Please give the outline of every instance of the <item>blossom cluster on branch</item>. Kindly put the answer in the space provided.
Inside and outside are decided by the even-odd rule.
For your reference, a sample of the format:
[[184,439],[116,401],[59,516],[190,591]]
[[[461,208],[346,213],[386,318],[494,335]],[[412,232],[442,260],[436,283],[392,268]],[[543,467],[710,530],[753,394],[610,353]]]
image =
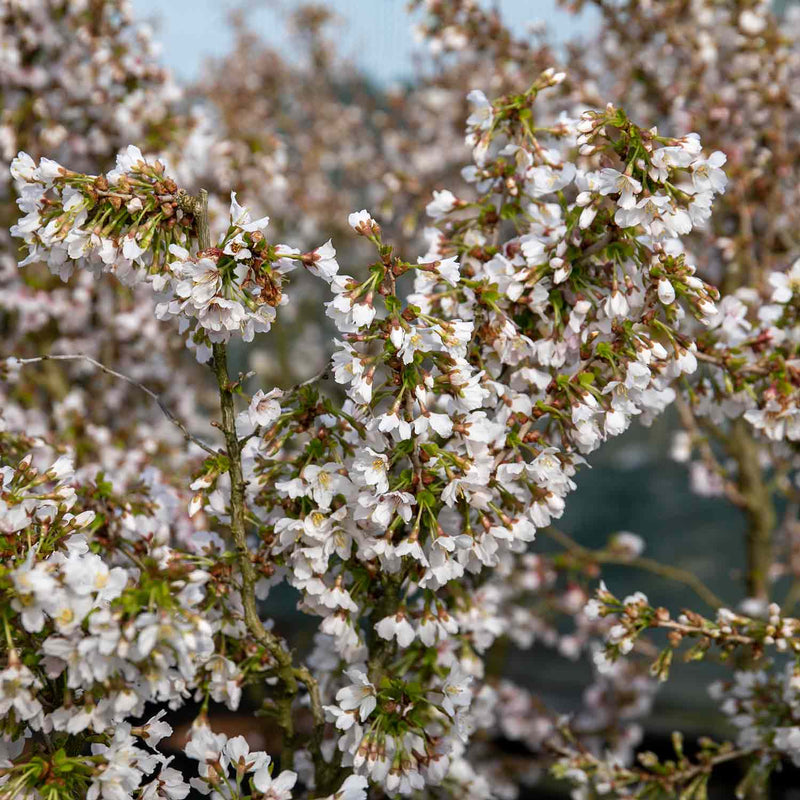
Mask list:
[[[6,39],[0,139],[13,181],[0,183],[1,322],[9,347],[0,366],[0,614],[0,795],[38,800],[182,800],[193,791],[224,800],[364,800],[368,797],[511,798],[545,771],[572,784],[574,796],[705,798],[714,768],[731,760],[748,765],[737,795],[757,798],[781,763],[799,763],[797,581],[782,608],[771,599],[779,576],[799,576],[795,527],[800,442],[796,214],[798,46],[763,1],[593,2],[601,14],[599,45],[570,50],[563,72],[541,29],[522,35],[476,0],[417,0],[418,34],[436,69],[403,89],[382,90],[335,56],[328,9],[304,5],[293,16],[292,58],[260,42],[245,10],[234,14],[235,47],[185,97],[204,103],[188,112],[123,0],[0,0]],[[727,498],[747,519],[746,601],[730,608],[692,573],[642,556],[644,540],[624,531],[593,551],[556,528],[589,456],[636,421],[649,425],[673,404],[681,421],[671,455],[688,463],[695,491]],[[678,652],[688,661],[714,658],[734,667],[732,679],[714,684],[710,695],[738,731],[735,743],[701,739],[693,756],[676,733],[671,755],[639,752],[645,717]],[[572,660],[588,655],[594,675],[578,709],[566,719],[498,669],[509,646],[528,651],[538,643]],[[672,615],[639,592],[619,601],[604,585],[591,601],[591,583],[609,563],[650,572],[689,586],[714,613]],[[256,709],[274,740],[265,747],[217,729],[215,707]],[[274,608],[288,589],[314,638],[309,646],[281,625]],[[182,746],[172,716],[194,709]],[[777,529],[774,497],[788,500],[785,524]],[[251,215],[237,196],[273,217]],[[192,769],[172,760],[181,745]],[[541,549],[544,535],[564,550]]]
[[[155,698],[175,705],[186,690],[236,706],[241,686],[272,673],[280,694],[274,711],[284,732],[283,768],[294,762],[293,699],[302,683],[314,708],[316,730],[306,748],[313,768],[302,777],[307,786],[322,788],[351,769],[391,795],[471,782],[464,746],[478,722],[469,714],[474,692],[485,676],[482,657],[509,624],[491,613],[485,571],[506,577],[540,529],[562,514],[581,456],[626,429],[632,416],[654,417],[674,398],[669,382],[696,369],[690,322],[714,315],[716,290],[698,278],[675,240],[667,247],[664,238],[705,221],[714,191],[725,188],[718,157],[704,158],[697,137],[674,140],[639,128],[615,107],[551,122],[537,120],[537,96],[564,78],[550,69],[526,93],[491,101],[474,91],[467,133],[475,163],[465,171],[476,192],[468,201],[442,190],[427,209],[437,222],[427,254],[413,263],[398,257],[366,210],[349,215],[350,226],[375,249],[362,280],[340,273],[331,242],[306,254],[265,240],[266,218],[254,221],[233,197],[229,230],[212,248],[202,202],[180,191],[159,162],[151,164],[132,146],[105,177],[86,176],[22,154],[12,164],[25,217],[13,231],[30,249],[21,266],[44,257],[66,278],[63,265],[103,269],[147,282],[170,296],[156,307],[157,316],[176,316],[214,368],[219,387],[225,448],[196,474],[189,511],[230,529],[234,551],[212,538],[201,555],[233,562],[227,592],[212,591],[191,640],[195,650],[176,654],[185,689],[174,691],[162,677]],[[247,341],[273,323],[284,276],[298,262],[329,284],[333,297],[325,310],[339,331],[330,369],[348,397],[341,405],[312,385],[254,395],[247,410],[235,415],[225,347],[233,334]],[[300,609],[322,620],[307,666],[292,666],[290,652],[261,622],[255,603],[282,579],[300,592]],[[153,616],[144,602],[131,630],[143,629],[125,655],[136,664],[151,654],[162,630],[179,636],[180,623]],[[217,753],[202,760],[199,781],[215,788],[225,776],[224,747],[201,725],[191,744]],[[98,733],[110,730],[153,697],[134,693],[133,706],[84,713]],[[92,650],[76,626],[98,620],[91,595],[68,614],[76,649]],[[261,756],[253,756],[254,788],[269,795],[273,785]],[[208,570],[190,571],[191,604],[203,603]],[[25,563],[50,571],[42,549],[23,548]],[[287,798],[298,775],[284,771],[273,782]],[[326,720],[336,732],[336,754],[325,756]],[[96,667],[129,680],[123,663]],[[111,583],[119,592],[129,582],[123,569]],[[49,656],[69,664],[66,643]],[[205,681],[208,672],[225,678],[224,688]],[[108,769],[98,768],[92,784],[108,780]],[[111,594],[105,598],[111,609],[126,601]],[[405,276],[413,277],[409,293],[399,288]],[[215,627],[209,625],[216,604],[221,615]]]

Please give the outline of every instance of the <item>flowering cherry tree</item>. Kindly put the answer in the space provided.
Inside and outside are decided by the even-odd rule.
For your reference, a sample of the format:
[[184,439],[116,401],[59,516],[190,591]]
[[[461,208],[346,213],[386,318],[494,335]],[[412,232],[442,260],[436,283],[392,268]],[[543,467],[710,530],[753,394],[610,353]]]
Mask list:
[[[277,223],[242,206],[250,192],[267,212],[273,191],[292,212],[304,197],[303,173],[283,175],[279,134],[268,153],[225,134],[230,99],[219,100],[221,120],[178,110],[167,78],[131,54],[152,54],[147,36],[133,35],[120,3],[0,3],[10,33],[23,32],[9,59],[30,146],[12,159],[5,207],[19,256],[7,267],[10,351],[0,365],[5,403],[0,430],[0,521],[2,616],[0,796],[40,800],[181,800],[192,792],[228,800],[513,797],[530,778],[530,764],[509,763],[500,739],[520,741],[579,797],[704,798],[715,765],[738,760],[747,768],[738,795],[758,798],[782,760],[800,762],[800,621],[771,599],[773,483],[791,499],[800,433],[797,298],[800,276],[782,220],[770,218],[748,198],[752,166],[730,138],[757,133],[720,131],[705,114],[718,74],[685,95],[698,126],[683,126],[688,107],[652,109],[650,98],[580,79],[598,58],[621,81],[662,55],[663,40],[642,35],[642,62],[627,62],[615,51],[574,55],[572,76],[552,68],[530,72],[549,52],[519,40],[477,2],[428,2],[421,34],[435,52],[455,55],[440,89],[468,109],[458,123],[419,132],[446,151],[433,189],[429,164],[378,193],[382,213],[339,205],[332,176],[297,230],[276,201]],[[640,537],[620,533],[601,551],[591,551],[556,528],[590,454],[637,422],[647,425],[674,404],[682,421],[674,449],[693,464],[694,489],[725,496],[749,518],[746,602],[730,609],[691,574],[642,558]],[[762,3],[724,9],[699,1],[686,23],[681,4],[599,4],[609,42],[627,25],[699,26],[721,51],[718,63],[747,89],[753,127],[781,116],[799,60]],[[735,741],[702,740],[692,753],[676,732],[673,759],[640,752],[634,719],[645,713],[678,652],[690,660],[717,657],[733,666],[731,679],[712,686],[712,696],[739,731]],[[596,674],[583,710],[566,718],[496,673],[491,659],[504,641],[526,650],[538,639],[557,645],[565,657],[589,653]],[[291,348],[301,302],[336,332],[320,373],[278,386],[257,371],[236,373],[246,344]],[[85,56],[70,37],[91,42],[93,66],[118,59],[117,69],[83,74],[115,109],[74,94],[89,132],[65,136],[62,76],[29,108],[40,45],[77,70]],[[623,563],[675,578],[692,587],[712,614],[656,608],[641,591],[620,600],[602,581],[591,600],[584,577],[601,563]],[[278,737],[271,753],[214,728],[213,705],[238,709],[244,696],[254,696]],[[773,214],[796,212],[786,200],[795,134],[782,126],[776,174],[761,181]],[[273,599],[288,587],[314,634],[310,648],[275,624]],[[318,132],[304,110],[287,128],[319,156],[340,109],[332,99]],[[363,161],[395,169],[413,140],[385,143],[365,134]],[[174,761],[172,712],[198,709],[183,748],[191,770]],[[774,64],[775,91],[758,92],[751,74],[760,63]],[[305,10],[316,65],[325,68],[317,14]],[[429,227],[391,225],[393,208],[410,220],[421,197]],[[560,560],[536,552],[540,532],[565,546]],[[402,111],[415,120],[432,91],[425,85]],[[242,111],[250,137],[260,135],[259,108]],[[323,181],[326,159],[314,157],[307,186]],[[715,69],[706,38],[686,46]],[[239,21],[246,66],[257,60]],[[452,153],[463,140],[468,161],[455,165]],[[568,633],[552,620],[554,611],[572,620]],[[112,170],[89,169],[116,153]],[[359,194],[351,175],[342,196]],[[11,114],[4,123],[22,144]]]

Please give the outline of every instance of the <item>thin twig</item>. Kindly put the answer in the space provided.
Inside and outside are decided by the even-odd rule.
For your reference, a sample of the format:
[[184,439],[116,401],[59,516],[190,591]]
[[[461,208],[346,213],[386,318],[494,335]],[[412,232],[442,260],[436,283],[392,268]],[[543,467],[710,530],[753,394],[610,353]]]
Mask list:
[[732,420],[730,434],[727,439],[727,450],[738,464],[738,489],[745,501],[743,510],[747,523],[745,538],[746,550],[746,587],[749,596],[768,601],[771,585],[770,570],[773,562],[772,541],[777,516],[771,490],[759,461],[760,447],[753,434],[753,430],[743,418]]
[[694,354],[697,360],[723,368],[730,372],[735,372],[743,374],[750,374],[760,376],[764,376],[769,374],[769,368],[753,364],[746,363],[733,367],[729,365],[725,357],[707,353],[701,350],[697,350]]
[[185,439],[192,442],[211,455],[218,456],[219,452],[192,434],[185,425],[169,408],[158,394],[148,387],[140,382],[103,364],[92,357],[85,354],[50,354],[31,358],[13,358],[15,362],[23,365],[47,361],[83,361],[110,375],[126,382],[142,391],[155,401],[163,413],[174,425],[180,429]]
[[289,389],[288,393],[293,393],[304,387],[311,385],[321,380],[326,380],[329,376],[331,362],[329,358],[324,368],[316,374],[306,380],[296,384]]
[[588,263],[592,256],[601,251],[614,241],[614,233],[607,232],[591,245],[584,250],[581,254],[572,264],[573,269]]
[[[709,758],[701,759],[697,764],[678,765],[672,773],[652,772],[643,767],[637,766],[628,767],[618,766],[613,767],[617,775],[621,777],[631,776],[642,783],[659,785],[663,788],[667,787],[676,792],[679,787],[686,784],[698,775],[709,772],[714,767],[720,764],[752,755],[754,751],[743,749],[731,749],[717,754]],[[563,745],[549,738],[544,743],[544,747],[559,756],[575,761],[589,759],[595,766],[603,763],[594,754],[582,747],[574,749],[568,745]],[[678,794],[670,794],[675,798]]]
[[581,545],[564,532],[551,526],[541,530],[546,535],[580,557],[598,563],[606,563],[636,568],[685,585],[690,588],[710,607],[715,610],[722,607],[726,607],[726,603],[704,584],[694,573],[674,566],[663,564],[653,559],[642,557],[628,557],[616,554],[607,550],[592,550]]

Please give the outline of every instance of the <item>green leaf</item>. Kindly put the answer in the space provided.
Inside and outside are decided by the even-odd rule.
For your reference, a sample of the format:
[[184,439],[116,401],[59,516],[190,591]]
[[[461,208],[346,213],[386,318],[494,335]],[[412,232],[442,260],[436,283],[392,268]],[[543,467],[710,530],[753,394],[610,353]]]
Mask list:
[[506,220],[511,220],[518,216],[520,210],[518,204],[514,203],[508,203],[504,204],[500,212],[501,219]]
[[417,493],[416,498],[419,505],[431,508],[435,505],[436,501],[435,495],[430,491],[425,489]]
[[684,757],[683,741],[684,743],[683,734],[679,731],[672,731],[672,745],[678,759],[682,760]]

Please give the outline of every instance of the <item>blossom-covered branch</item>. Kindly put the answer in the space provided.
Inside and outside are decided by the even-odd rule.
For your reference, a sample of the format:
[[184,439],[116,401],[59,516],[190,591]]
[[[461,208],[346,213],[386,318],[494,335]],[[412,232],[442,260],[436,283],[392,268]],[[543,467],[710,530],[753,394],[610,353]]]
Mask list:
[[[798,622],[768,602],[777,575],[774,496],[796,499],[797,336],[794,213],[793,79],[799,60],[762,5],[599,3],[610,48],[571,53],[572,74],[546,68],[529,87],[530,74],[554,61],[541,33],[526,38],[473,0],[420,3],[422,40],[443,57],[419,84],[386,94],[338,65],[324,34],[327,11],[303,8],[295,17],[303,44],[295,66],[256,41],[246,13],[239,14],[235,53],[209,70],[208,107],[184,115],[157,72],[144,33],[127,35],[124,3],[101,0],[87,13],[71,0],[54,11],[42,2],[4,7],[9,85],[2,138],[12,162],[21,271],[6,247],[3,278],[13,288],[3,322],[21,362],[42,365],[10,377],[0,424],[0,526],[3,647],[0,791],[32,798],[180,800],[193,789],[216,798],[365,800],[368,795],[484,798],[513,795],[530,763],[511,766],[501,753],[509,739],[557,760],[555,771],[580,793],[701,798],[716,765],[746,759],[752,786],[800,749],[794,665],[779,674],[765,656],[796,656]],[[747,516],[748,602],[732,611],[690,572],[641,557],[636,537],[621,534],[595,550],[550,527],[563,514],[587,457],[638,421],[649,424],[677,399],[683,428],[672,453],[690,463],[695,489],[723,494]],[[703,741],[691,759],[676,736],[674,760],[634,753],[657,686],[644,659],[667,634],[653,673],[664,679],[674,652],[685,643],[692,659],[716,653],[736,669],[712,694],[740,731],[735,745]],[[568,725],[497,668],[508,644],[527,649],[536,641],[571,659],[593,653],[594,679]],[[620,563],[680,581],[717,610],[712,619],[688,610],[676,619],[638,594],[620,601],[605,590],[587,606],[588,584],[605,564]],[[265,718],[275,757],[215,728],[215,703],[234,711],[244,701]],[[166,713],[197,703],[185,750],[197,773],[179,772],[168,756]],[[84,388],[53,361],[84,360],[157,402],[172,426],[100,375]],[[315,634],[309,646],[276,615],[276,588],[289,587]],[[218,398],[224,449],[195,437]],[[307,330],[321,317],[336,329],[331,352],[314,352]],[[539,530],[559,540],[566,552],[536,553]],[[175,427],[203,450],[203,460],[176,443]],[[91,120],[86,137],[71,135],[79,113]],[[590,57],[609,67],[588,81]],[[236,193],[274,217],[251,215]],[[344,95],[363,98],[362,108],[343,108]],[[790,509],[785,526],[786,550],[793,547]],[[430,222],[417,251],[423,207]],[[466,150],[458,149],[467,106]]]

